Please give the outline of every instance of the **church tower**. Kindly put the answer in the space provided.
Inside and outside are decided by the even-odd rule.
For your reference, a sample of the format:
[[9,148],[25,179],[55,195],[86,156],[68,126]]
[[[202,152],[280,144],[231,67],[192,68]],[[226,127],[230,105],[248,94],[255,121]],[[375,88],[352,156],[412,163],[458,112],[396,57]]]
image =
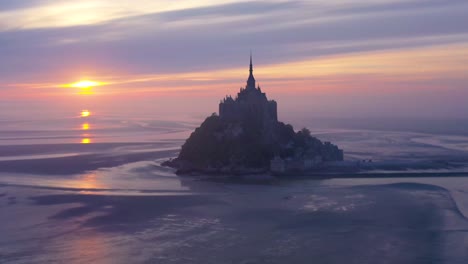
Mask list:
[[252,54],[250,54],[250,64],[249,71],[250,73],[248,78],[247,83],[246,89],[254,89],[256,88],[255,79],[253,75],[253,69],[252,58]]
[[268,100],[266,95],[261,89],[256,87],[256,81],[253,75],[253,71],[252,54],[250,54],[250,59],[249,76],[247,80],[247,84],[245,88],[241,88],[239,92],[235,98],[228,96],[221,100],[219,107],[219,114],[222,119],[226,120],[237,121],[254,120],[259,123],[266,124],[273,122],[277,122],[277,103],[273,100]]

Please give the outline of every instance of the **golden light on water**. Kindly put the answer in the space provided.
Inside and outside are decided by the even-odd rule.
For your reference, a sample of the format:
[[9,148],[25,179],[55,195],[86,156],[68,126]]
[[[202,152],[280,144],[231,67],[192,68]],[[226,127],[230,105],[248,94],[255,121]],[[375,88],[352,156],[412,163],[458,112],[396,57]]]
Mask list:
[[91,135],[89,133],[90,128],[91,130],[91,126],[89,122],[90,120],[86,117],[88,117],[92,114],[91,113],[89,110],[85,109],[81,111],[80,116],[86,120],[85,122],[82,122],[81,126],[81,130],[85,132],[81,135],[81,139],[80,143],[83,144],[88,144],[92,143],[91,139]]
[[81,117],[89,117],[91,114],[92,113],[88,110],[82,110],[81,113]]
[[91,174],[87,174],[81,177],[81,178],[78,183],[78,187],[77,185],[76,187],[84,189],[96,189],[101,188],[103,187],[98,180],[98,178],[96,174],[92,173]]

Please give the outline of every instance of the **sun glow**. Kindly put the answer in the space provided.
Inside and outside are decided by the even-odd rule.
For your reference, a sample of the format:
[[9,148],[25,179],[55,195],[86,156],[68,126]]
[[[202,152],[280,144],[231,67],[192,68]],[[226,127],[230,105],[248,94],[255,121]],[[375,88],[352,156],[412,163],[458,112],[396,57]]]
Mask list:
[[82,140],[81,138],[81,143],[84,144],[90,144],[91,142],[90,138],[83,138]]
[[81,117],[89,117],[91,114],[91,112],[87,110],[82,110],[81,113]]
[[59,87],[68,88],[77,88],[78,90],[78,94],[85,95],[90,95],[94,94],[93,90],[91,90],[95,87],[104,85],[109,83],[107,83],[89,80],[80,80],[80,81],[72,83],[59,85]]
[[82,126],[82,130],[89,130],[90,126],[89,123],[83,123]]
[[103,84],[104,83],[93,81],[87,80],[83,80],[81,81],[80,81],[67,85],[68,87],[81,88],[89,88],[99,86]]

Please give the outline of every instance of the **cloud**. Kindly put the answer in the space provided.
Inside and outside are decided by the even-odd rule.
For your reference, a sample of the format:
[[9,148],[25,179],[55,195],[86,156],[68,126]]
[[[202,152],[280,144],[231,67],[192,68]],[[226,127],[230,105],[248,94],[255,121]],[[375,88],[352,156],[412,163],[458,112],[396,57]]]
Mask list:
[[435,10],[443,8],[456,8],[460,6],[466,6],[466,1],[462,0],[441,1],[439,0],[407,0],[403,1],[372,1],[358,2],[351,4],[339,6],[332,11],[332,13],[343,14],[353,14],[355,15],[369,13],[399,12],[418,11],[425,11],[430,9]]
[[[52,1],[26,0],[19,3],[14,3],[7,0],[2,10],[0,10],[0,31],[23,29],[44,28],[55,28],[86,25],[91,25],[108,22],[113,20],[153,13],[157,13],[188,9],[199,7],[207,7],[219,4],[218,0],[203,0],[193,1],[183,0],[179,1],[165,0],[140,0],[136,1],[128,0],[82,0],[78,1],[58,0]],[[227,4],[236,0],[224,0],[222,4]]]
[[52,0],[20,0],[22,1],[14,0],[2,0],[1,4],[0,5],[0,12],[2,12],[16,10],[22,9],[29,8],[52,2]]
[[253,50],[257,65],[268,65],[307,60],[330,56],[349,56],[356,53],[411,49],[421,47],[468,44],[468,16],[468,5],[458,0],[452,2],[442,1],[412,1],[398,2],[382,1],[377,4],[373,1],[343,1],[344,4],[335,5],[327,1],[308,2],[294,1],[227,3],[166,11],[161,11],[140,15],[128,15],[98,24],[56,28],[28,29],[0,32],[0,55],[6,63],[0,64],[0,77],[4,82],[33,81],[40,79],[69,79],[84,76],[113,76],[119,74],[167,74],[205,71],[246,67],[249,49]]

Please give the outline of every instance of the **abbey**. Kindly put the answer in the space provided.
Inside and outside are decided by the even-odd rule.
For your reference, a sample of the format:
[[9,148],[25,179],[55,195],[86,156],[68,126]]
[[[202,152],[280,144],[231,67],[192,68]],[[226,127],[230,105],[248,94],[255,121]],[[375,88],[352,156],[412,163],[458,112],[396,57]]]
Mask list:
[[256,83],[253,73],[252,56],[250,56],[250,73],[245,87],[241,88],[236,97],[227,96],[219,103],[219,115],[213,114],[207,117],[200,126],[193,131],[182,147],[177,158],[163,163],[165,165],[177,168],[177,174],[188,174],[192,173],[244,175],[269,172],[276,175],[285,175],[291,173],[301,173],[320,169],[325,163],[343,160],[343,151],[336,146],[328,142],[323,142],[312,136],[310,131],[305,128],[296,132],[294,126],[278,121],[277,104],[274,100],[268,100],[266,95]]
[[266,94],[262,92],[260,86],[256,86],[256,82],[253,75],[252,54],[250,57],[250,73],[245,88],[241,88],[235,99],[230,96],[228,96],[221,101],[219,105],[219,115],[222,120],[231,121],[241,121],[252,120],[258,122],[267,123],[276,122],[278,121],[277,114],[277,105],[276,101],[267,99]]

